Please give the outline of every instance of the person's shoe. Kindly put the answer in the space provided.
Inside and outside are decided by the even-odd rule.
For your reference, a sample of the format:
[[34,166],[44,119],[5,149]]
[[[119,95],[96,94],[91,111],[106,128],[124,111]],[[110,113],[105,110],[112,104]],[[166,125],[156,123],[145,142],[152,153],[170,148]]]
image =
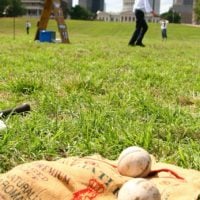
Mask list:
[[131,43],[130,43],[127,45],[131,46],[135,46],[134,42],[133,44]]
[[144,47],[146,46],[142,43],[136,43],[136,46]]

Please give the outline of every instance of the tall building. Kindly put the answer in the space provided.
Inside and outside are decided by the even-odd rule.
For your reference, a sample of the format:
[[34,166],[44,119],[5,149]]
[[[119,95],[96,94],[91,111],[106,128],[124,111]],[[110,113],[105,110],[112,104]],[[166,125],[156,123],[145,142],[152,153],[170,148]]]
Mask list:
[[80,6],[84,8],[89,9],[91,8],[91,0],[79,0],[79,4],[78,2],[79,6]]
[[104,9],[104,0],[79,0],[79,5],[84,8],[94,13],[96,13],[98,11],[103,11]]
[[92,12],[96,13],[98,11],[104,11],[104,0],[93,0],[92,3],[92,10],[91,8]]
[[72,0],[61,0],[66,3],[67,3],[68,8],[72,8],[72,2],[73,4]]
[[174,0],[174,4],[177,5],[189,5],[193,4],[193,0]]
[[193,0],[174,0],[173,8],[173,12],[174,11],[180,14],[181,18],[181,22],[184,23],[192,23],[192,19],[193,7]]
[[182,1],[184,0],[173,0],[175,5],[176,3],[177,5],[180,4],[178,5],[182,4]]
[[160,4],[161,0],[149,0],[150,2],[150,4],[153,9],[156,13],[160,14]]

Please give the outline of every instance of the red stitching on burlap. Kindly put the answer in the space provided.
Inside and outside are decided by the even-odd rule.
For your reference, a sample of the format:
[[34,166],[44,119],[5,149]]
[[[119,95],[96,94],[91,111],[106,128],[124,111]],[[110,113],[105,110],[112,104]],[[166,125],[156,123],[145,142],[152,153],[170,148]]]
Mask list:
[[153,170],[147,175],[151,177],[151,176],[155,176],[157,174],[161,172],[166,172],[170,173],[175,176],[175,178],[182,180],[186,180],[184,178],[179,175],[174,171],[170,169],[164,168],[161,169]]
[[88,184],[87,188],[81,190],[76,192],[73,195],[73,199],[71,200],[91,200],[93,199],[98,195],[102,193],[103,193],[105,188],[104,188],[103,184],[99,183],[96,179],[90,179]]

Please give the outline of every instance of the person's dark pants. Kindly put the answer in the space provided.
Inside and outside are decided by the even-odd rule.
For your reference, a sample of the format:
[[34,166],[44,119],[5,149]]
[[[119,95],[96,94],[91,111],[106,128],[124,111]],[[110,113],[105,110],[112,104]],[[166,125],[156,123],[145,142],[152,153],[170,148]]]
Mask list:
[[162,29],[162,39],[167,39],[167,30],[166,29]]
[[28,35],[29,33],[29,28],[26,28],[26,31]]
[[136,22],[136,27],[135,31],[132,36],[129,42],[129,45],[140,44],[142,44],[142,41],[144,36],[148,29],[148,26],[145,20],[145,16],[143,11],[139,10],[135,10]]

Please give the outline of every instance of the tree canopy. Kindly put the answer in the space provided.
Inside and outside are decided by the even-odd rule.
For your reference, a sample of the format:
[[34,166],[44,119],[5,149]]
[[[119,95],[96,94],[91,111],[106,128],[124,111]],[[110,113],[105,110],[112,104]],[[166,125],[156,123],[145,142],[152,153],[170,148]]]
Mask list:
[[167,20],[171,23],[180,23],[181,22],[181,18],[179,14],[179,13],[176,12],[171,9],[167,12],[162,14],[161,17]]
[[72,19],[78,19],[87,20],[92,18],[92,13],[84,8],[78,5],[77,5],[71,9],[70,14]]
[[195,16],[197,21],[200,22],[200,0],[196,0],[195,2],[194,13],[195,11]]
[[22,0],[1,0],[0,11],[0,16],[7,16],[11,17],[16,16],[21,16],[25,14],[25,9],[22,4],[21,1]]

